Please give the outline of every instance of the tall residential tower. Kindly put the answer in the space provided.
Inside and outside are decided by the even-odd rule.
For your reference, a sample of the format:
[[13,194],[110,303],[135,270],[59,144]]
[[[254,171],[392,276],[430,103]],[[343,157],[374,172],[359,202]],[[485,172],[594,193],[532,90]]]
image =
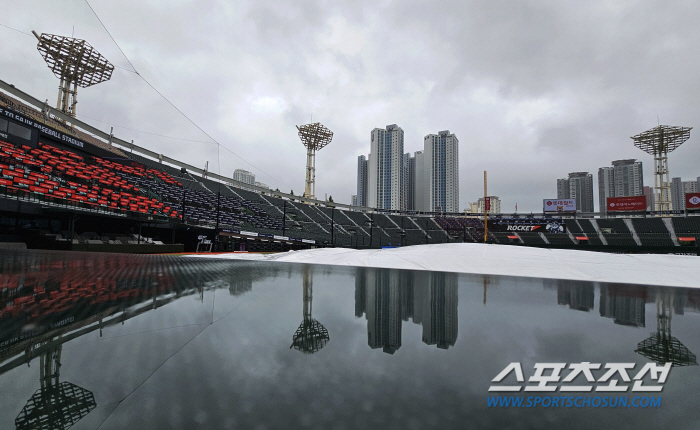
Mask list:
[[593,193],[593,184],[592,175],[587,172],[574,172],[568,174],[568,178],[557,180],[557,199],[576,199],[576,210],[579,212],[594,212]]
[[367,206],[379,209],[402,210],[403,196],[402,190],[403,178],[404,131],[394,123],[384,129],[376,128],[371,131],[371,147],[368,162],[367,174],[368,178],[367,201]]
[[459,212],[459,167],[458,146],[459,142],[456,136],[445,130],[438,133],[425,136],[424,141],[424,147],[425,203],[425,210],[433,212]]

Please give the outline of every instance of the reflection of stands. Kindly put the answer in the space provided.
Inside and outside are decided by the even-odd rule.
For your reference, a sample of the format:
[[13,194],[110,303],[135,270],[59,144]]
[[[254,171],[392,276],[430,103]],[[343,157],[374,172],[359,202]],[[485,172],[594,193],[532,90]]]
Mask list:
[[303,315],[303,321],[297,329],[293,336],[293,341],[290,347],[305,353],[313,353],[317,352],[325,346],[329,340],[329,335],[327,329],[316,320],[312,318],[312,290],[313,290],[311,269],[308,265],[303,267],[303,304],[304,308]]
[[92,254],[81,259],[73,255],[61,255],[26,252],[1,255],[0,281],[4,287],[0,293],[0,374],[40,356],[53,345],[60,344],[99,329],[101,334],[103,328],[120,323],[182,297],[196,293],[203,294],[203,289],[226,287],[238,294],[251,290],[254,275],[242,276],[240,271],[223,261],[191,261],[169,256],[148,256]]
[[672,308],[674,301],[674,295],[672,290],[662,289],[657,294],[657,331],[648,338],[639,343],[635,352],[659,364],[671,362],[675,366],[684,366],[697,365],[696,355],[671,334],[671,325],[673,312]]
[[618,285],[600,285],[600,304],[599,309],[601,317],[612,318],[616,324],[626,325],[640,327],[645,327],[645,314],[646,288],[624,286]]

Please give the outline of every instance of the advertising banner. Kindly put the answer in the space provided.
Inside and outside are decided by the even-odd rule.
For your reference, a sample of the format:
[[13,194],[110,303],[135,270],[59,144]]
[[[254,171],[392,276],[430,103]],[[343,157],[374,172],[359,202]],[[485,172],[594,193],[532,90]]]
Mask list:
[[540,222],[526,222],[515,220],[499,219],[501,220],[488,220],[487,222],[489,231],[498,232],[520,232],[524,233],[531,232],[556,233],[566,233],[566,226],[561,220],[553,220],[546,223]]
[[693,210],[700,209],[700,193],[686,193],[686,209],[691,210]]
[[543,202],[543,213],[560,212],[576,212],[576,199],[544,199]]
[[491,206],[490,197],[485,197],[485,209],[486,211],[490,211],[491,210]]
[[631,196],[629,197],[607,197],[607,212],[641,212],[646,211],[646,196]]

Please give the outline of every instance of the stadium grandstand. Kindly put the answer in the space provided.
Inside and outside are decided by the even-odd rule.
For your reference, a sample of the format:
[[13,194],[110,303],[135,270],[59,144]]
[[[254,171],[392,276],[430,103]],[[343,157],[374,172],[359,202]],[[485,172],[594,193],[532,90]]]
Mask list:
[[[117,138],[68,115],[0,80],[0,242],[40,249],[86,250],[120,252],[174,252],[199,250],[204,242],[217,251],[281,251],[323,246],[375,248],[450,242],[484,242],[484,219],[474,215],[410,212],[388,212],[307,198],[242,183],[198,168]],[[486,241],[490,243],[559,248],[574,248],[618,252],[697,252],[696,241],[700,239],[700,218],[688,212],[664,217],[638,214],[634,217],[607,218],[603,213],[575,217],[504,215],[489,217]]]

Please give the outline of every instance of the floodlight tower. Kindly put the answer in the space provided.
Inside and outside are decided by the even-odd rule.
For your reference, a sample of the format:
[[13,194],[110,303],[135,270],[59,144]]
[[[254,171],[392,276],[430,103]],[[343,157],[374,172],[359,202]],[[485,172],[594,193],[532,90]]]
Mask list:
[[329,340],[329,334],[327,329],[320,323],[311,317],[312,311],[312,279],[311,268],[308,266],[304,266],[303,271],[303,321],[293,335],[293,342],[290,347],[308,354],[317,352],[325,346]]
[[36,32],[32,32],[38,40],[37,48],[51,70],[60,80],[58,99],[56,108],[72,117],[76,117],[77,93],[77,86],[84,88],[109,80],[114,69],[113,65],[89,44],[84,40],[42,33],[40,37]]
[[303,144],[307,149],[306,179],[304,197],[315,199],[315,152],[321,149],[330,143],[334,133],[319,123],[312,123],[300,126],[296,126],[298,130],[298,134]]
[[654,156],[655,164],[655,186],[654,190],[655,198],[655,211],[667,211],[671,210],[670,176],[668,165],[668,153],[673,151],[686,141],[688,140],[690,131],[693,127],[682,127],[674,126],[660,125],[632,137],[635,146],[644,151]]

